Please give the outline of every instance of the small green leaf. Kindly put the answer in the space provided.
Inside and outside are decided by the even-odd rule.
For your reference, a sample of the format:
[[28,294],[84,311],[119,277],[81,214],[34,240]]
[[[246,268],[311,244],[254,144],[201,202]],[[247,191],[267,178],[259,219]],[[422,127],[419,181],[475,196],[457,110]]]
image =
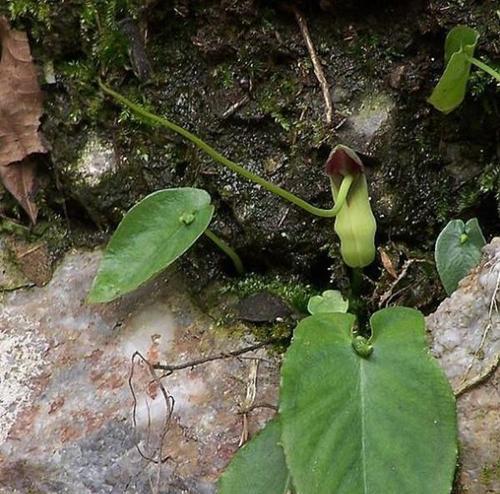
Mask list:
[[466,26],[457,26],[448,33],[445,44],[445,61],[446,67],[444,72],[428,100],[435,108],[444,113],[448,113],[452,111],[460,105],[464,99],[471,68],[471,59],[478,41],[479,33],[475,30]]
[[454,292],[458,286],[459,281],[465,277],[471,269],[479,263],[482,254],[481,251],[486,242],[477,219],[474,218],[465,223],[461,220],[453,220],[449,222],[439,235],[436,242],[435,251],[436,266],[442,283],[448,295]]
[[457,456],[457,436],[455,402],[451,388],[442,371],[427,350],[423,315],[416,310],[398,307],[381,310],[371,317],[372,336],[369,341],[374,350],[366,359],[353,351],[352,328],[356,318],[349,314],[319,314],[302,320],[295,331],[294,338],[283,363],[280,408],[282,440],[288,467],[298,493],[303,494],[450,494]]
[[343,298],[341,292],[334,290],[326,290],[321,295],[317,295],[310,298],[307,309],[310,314],[331,313],[339,312],[344,313],[348,311],[349,302]]
[[209,194],[204,190],[192,188],[179,188],[158,191],[148,196],[135,205],[125,216],[110,240],[87,300],[92,303],[107,302],[135,289],[172,263],[187,250],[208,227],[214,211]]
[[280,444],[281,427],[278,419],[274,419],[266,425],[261,432],[238,451],[218,482],[218,494],[286,494],[290,486],[290,479],[284,456],[283,450]]

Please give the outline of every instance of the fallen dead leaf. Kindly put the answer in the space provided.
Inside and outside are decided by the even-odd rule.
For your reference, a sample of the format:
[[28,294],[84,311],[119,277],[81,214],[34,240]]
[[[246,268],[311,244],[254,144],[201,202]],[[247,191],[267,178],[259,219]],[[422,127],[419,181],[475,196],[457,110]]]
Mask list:
[[18,201],[28,214],[33,223],[36,221],[37,207],[33,199],[36,189],[35,162],[27,157],[35,153],[45,153],[47,149],[43,142],[39,129],[42,112],[43,95],[38,83],[36,68],[32,60],[28,39],[26,33],[11,29],[6,17],[0,17],[0,42],[2,50],[0,64],[0,177],[5,187]]
[[5,187],[17,200],[29,216],[32,222],[35,223],[38,211],[34,198],[37,187],[36,172],[36,163],[32,160],[27,158],[19,162],[12,163],[7,166],[0,166],[0,179]]
[[389,256],[386,252],[382,247],[379,247],[378,251],[379,251],[381,259],[382,264],[384,268],[390,275],[392,277],[393,277],[395,280],[398,276],[397,272],[394,266],[392,261]]

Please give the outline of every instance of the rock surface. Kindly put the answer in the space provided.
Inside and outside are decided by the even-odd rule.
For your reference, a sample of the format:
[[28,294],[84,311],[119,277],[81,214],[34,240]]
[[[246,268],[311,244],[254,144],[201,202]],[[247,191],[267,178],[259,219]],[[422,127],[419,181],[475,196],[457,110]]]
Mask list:
[[[213,493],[215,479],[234,453],[246,426],[251,434],[271,417],[272,409],[257,408],[245,415],[241,414],[245,406],[276,403],[278,363],[261,350],[237,359],[222,360],[176,372],[164,381],[167,391],[176,402],[164,441],[162,457],[169,457],[160,467],[141,458],[135,447],[137,437],[145,455],[156,457],[166,417],[166,400],[144,365],[136,358],[132,383],[137,400],[136,436],[131,418],[133,401],[128,381],[133,353],[138,352],[151,361],[183,362],[246,345],[226,333],[227,328],[219,328],[188,299],[180,281],[157,282],[118,302],[104,306],[87,306],[84,301],[99,258],[99,253],[81,252],[68,255],[47,287],[13,293],[6,295],[0,317],[0,494],[50,493],[93,494],[116,493]],[[257,396],[252,399],[253,385]]]
[[[135,433],[132,419],[133,401],[128,382],[133,354],[139,352],[150,361],[176,363],[241,347],[249,343],[229,335],[235,328],[218,326],[188,298],[181,279],[171,272],[132,295],[106,306],[89,306],[83,303],[100,255],[96,252],[74,252],[66,256],[48,286],[16,291],[5,295],[0,320],[0,494],[69,494],[142,493],[150,492],[207,494],[215,492],[215,481],[234,452],[247,427],[251,434],[273,415],[272,409],[258,406],[246,415],[240,413],[251,405],[276,405],[279,361],[261,349],[240,359],[229,358],[178,371],[163,380],[167,393],[176,400],[163,445],[161,457],[168,457],[161,467],[144,460],[135,448],[136,437],[145,455],[156,457],[167,414],[165,397],[145,365],[136,357],[132,381],[137,401]],[[499,455],[497,431],[499,426],[497,376],[489,376],[498,361],[500,317],[495,304],[499,301],[500,238],[486,247],[484,261],[427,320],[434,354],[440,360],[456,392],[462,392],[458,404],[462,450],[459,493],[482,494],[498,492],[497,461]],[[464,389],[482,376],[484,380],[471,389]]]
[[105,174],[116,172],[117,165],[116,160],[115,151],[111,142],[107,142],[95,135],[92,135],[85,145],[77,162],[77,167],[84,185],[91,188],[97,186]]
[[500,443],[499,438],[500,422],[498,378],[499,374],[498,367],[500,352],[500,314],[498,308],[500,301],[500,238],[497,237],[484,248],[484,255],[482,263],[461,281],[458,289],[440,305],[436,312],[427,318],[427,324],[432,340],[432,351],[440,361],[458,397],[458,409],[461,446],[461,467],[460,482],[464,493],[488,494],[500,491],[499,461],[500,455]]

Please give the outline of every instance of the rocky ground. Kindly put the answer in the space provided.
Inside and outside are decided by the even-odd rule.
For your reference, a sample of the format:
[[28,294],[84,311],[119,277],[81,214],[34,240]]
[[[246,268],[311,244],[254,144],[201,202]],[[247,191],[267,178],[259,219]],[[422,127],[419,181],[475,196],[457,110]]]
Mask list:
[[[244,346],[243,328],[239,324],[220,326],[192,302],[182,279],[170,271],[168,283],[163,279],[116,303],[98,307],[85,305],[85,299],[101,253],[80,251],[68,254],[46,287],[19,291],[4,297],[0,319],[0,413],[2,417],[0,432],[0,492],[7,494],[36,492],[41,494],[70,493],[90,494],[167,492],[172,493],[213,493],[215,480],[236,450],[241,437],[259,429],[275,412],[268,407],[276,404],[279,369],[277,359],[261,350],[239,359],[221,360],[175,372],[164,382],[167,393],[174,399],[171,419],[165,396],[136,352],[151,361],[178,363]],[[244,397],[253,385],[259,391],[254,401]],[[168,457],[159,467],[143,457],[155,459]],[[141,453],[134,447],[139,440]],[[163,447],[160,439],[165,430]]]
[[[253,434],[274,414],[279,386],[279,354],[261,349],[236,357],[191,365],[161,379],[166,393],[173,398],[173,413],[167,406],[166,396],[136,352],[150,361],[177,364],[241,348],[256,341],[249,326],[236,319],[216,322],[213,315],[219,310],[237,315],[237,302],[226,295],[217,297],[219,307],[209,315],[192,300],[181,275],[170,270],[165,276],[117,302],[95,307],[84,302],[101,253],[76,250],[67,255],[46,287],[19,290],[4,296],[0,321],[0,490],[1,494],[53,493],[105,494],[157,492],[203,494],[214,493],[216,480],[246,434]],[[485,248],[484,261],[427,320],[431,350],[441,363],[457,395],[461,450],[456,492],[463,494],[491,494],[500,488],[498,473],[498,361],[500,350],[500,317],[497,306],[500,301],[500,238]],[[158,466],[146,458],[168,458]]]

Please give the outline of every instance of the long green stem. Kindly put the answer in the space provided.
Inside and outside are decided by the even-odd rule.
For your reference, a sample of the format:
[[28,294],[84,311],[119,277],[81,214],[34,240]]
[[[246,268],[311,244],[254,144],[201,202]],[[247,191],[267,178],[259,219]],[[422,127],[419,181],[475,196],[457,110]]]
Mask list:
[[336,206],[338,206],[338,210],[337,213],[344,204],[347,198],[350,189],[355,177],[352,175],[346,175],[342,180],[339,189],[338,193],[336,193],[334,183],[332,178],[330,178],[330,182],[332,194],[332,197]]
[[238,274],[244,274],[245,270],[241,259],[234,249],[227,243],[219,237],[208,228],[203,232],[214,244],[228,256],[232,261]]
[[500,74],[488,65],[477,59],[473,57],[467,57],[468,61],[470,62],[490,75],[498,81],[500,82]]
[[367,337],[370,335],[369,322],[366,303],[362,300],[363,268],[353,268],[351,274],[351,292],[349,298],[349,311],[357,316],[358,326],[358,330],[360,334]]
[[255,183],[312,214],[321,217],[332,217],[336,216],[343,205],[346,196],[352,181],[346,181],[348,177],[345,178],[342,184],[343,186],[345,181],[345,193],[342,197],[339,191],[339,199],[331,209],[326,209],[318,208],[312,205],[288,191],[278,186],[271,183],[259,176],[249,171],[240,165],[226,158],[217,151],[195,135],[185,129],[163,117],[161,117],[147,111],[139,105],[134,103],[105,85],[99,79],[99,84],[102,90],[123,105],[127,107],[140,117],[154,123],[167,128],[186,138],[211,157],[234,172]]

